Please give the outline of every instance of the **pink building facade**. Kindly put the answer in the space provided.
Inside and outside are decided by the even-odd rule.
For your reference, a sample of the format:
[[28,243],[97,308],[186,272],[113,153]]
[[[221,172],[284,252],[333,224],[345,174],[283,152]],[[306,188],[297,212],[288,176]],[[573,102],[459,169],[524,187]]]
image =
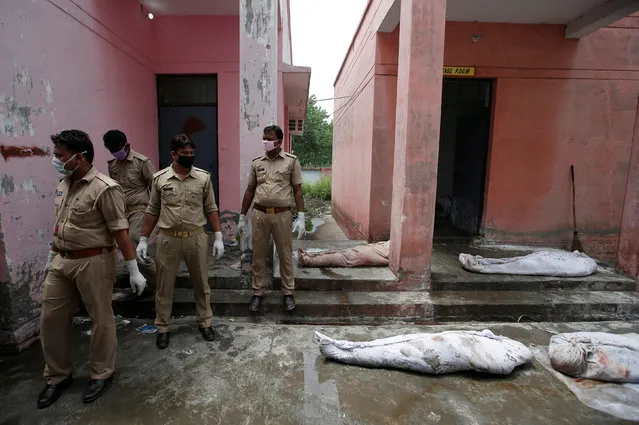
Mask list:
[[577,224],[587,254],[616,263],[621,271],[636,277],[639,273],[639,18],[637,2],[573,1],[506,2],[497,0],[370,0],[335,83],[335,108],[333,162],[333,215],[352,239],[391,240],[391,269],[408,284],[429,282],[432,242],[451,233],[492,242],[570,247],[573,226],[570,166],[575,167]]
[[[225,218],[225,237],[235,238],[235,222],[251,159],[260,153],[261,128],[277,122],[286,132],[286,146],[290,149],[290,137],[304,122],[311,69],[292,66],[289,1],[255,0],[249,3],[237,0],[204,1],[134,0],[6,0],[0,6],[0,143],[2,156],[0,166],[0,346],[8,348],[24,346],[37,335],[43,269],[51,240],[53,217],[52,200],[58,177],[52,165],[49,135],[63,129],[78,128],[89,133],[96,148],[95,167],[104,173],[109,155],[102,145],[102,134],[113,127],[124,131],[135,149],[152,159],[156,167],[166,166],[167,133],[191,131],[201,153],[196,165],[210,170],[215,175],[219,206]],[[147,19],[150,11],[155,19]]]

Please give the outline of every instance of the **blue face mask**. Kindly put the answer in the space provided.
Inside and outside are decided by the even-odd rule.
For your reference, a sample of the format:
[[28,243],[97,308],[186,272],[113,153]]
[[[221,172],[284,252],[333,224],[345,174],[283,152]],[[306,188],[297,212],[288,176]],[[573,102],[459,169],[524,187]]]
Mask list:
[[[65,168],[67,164],[75,158],[78,154],[74,154],[74,155],[65,162],[64,162],[60,160],[56,157],[54,156],[52,160],[53,165],[60,174],[66,176],[70,176],[78,169],[79,165],[79,164],[72,170],[68,170]],[[86,151],[81,153],[81,155],[83,155],[87,153]]]

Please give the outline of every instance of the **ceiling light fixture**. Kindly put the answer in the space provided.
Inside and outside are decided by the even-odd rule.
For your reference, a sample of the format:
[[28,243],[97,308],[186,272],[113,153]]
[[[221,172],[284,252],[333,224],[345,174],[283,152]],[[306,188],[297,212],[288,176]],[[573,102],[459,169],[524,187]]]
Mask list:
[[155,16],[154,15],[153,13],[149,12],[145,12],[143,4],[140,3],[141,16],[150,20],[153,20]]

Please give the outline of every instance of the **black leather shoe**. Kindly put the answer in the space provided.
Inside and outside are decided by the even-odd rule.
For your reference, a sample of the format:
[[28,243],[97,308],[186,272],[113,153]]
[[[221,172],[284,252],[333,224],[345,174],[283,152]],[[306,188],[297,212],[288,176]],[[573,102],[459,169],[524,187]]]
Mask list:
[[291,311],[296,308],[295,300],[293,295],[285,295],[283,298],[283,305],[285,310],[287,311]]
[[167,333],[158,333],[156,339],[156,345],[158,349],[164,349],[168,347],[169,345],[169,332],[165,332]]
[[262,303],[262,297],[260,296],[255,296],[254,294],[250,300],[249,306],[249,310],[252,312],[257,312],[261,309]]
[[70,376],[63,381],[57,384],[47,384],[44,389],[40,393],[37,402],[37,406],[39,409],[43,409],[55,403],[60,396],[64,390],[68,389],[72,384],[74,379]]
[[103,379],[94,379],[90,380],[84,394],[83,399],[83,403],[90,403],[98,399],[109,387],[113,380],[113,374],[109,378]]
[[202,335],[204,340],[209,341],[213,341],[215,337],[215,335],[214,331],[212,327],[209,327],[205,328],[201,327],[199,329]]

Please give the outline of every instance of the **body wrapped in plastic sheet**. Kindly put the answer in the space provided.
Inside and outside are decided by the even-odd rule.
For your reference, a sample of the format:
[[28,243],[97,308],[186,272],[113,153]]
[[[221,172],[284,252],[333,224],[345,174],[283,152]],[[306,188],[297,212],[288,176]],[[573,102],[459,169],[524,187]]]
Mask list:
[[571,252],[565,251],[540,251],[524,256],[505,258],[485,258],[463,253],[459,255],[459,259],[464,269],[475,273],[548,276],[563,277],[582,277],[591,275],[597,271],[597,264],[593,259],[578,251]]
[[626,334],[620,335],[601,332],[577,332],[558,334],[551,337],[548,351],[553,369],[572,377],[585,378],[609,382],[620,382],[639,383],[639,334]]
[[428,374],[441,374],[462,371],[473,371],[503,375],[510,374],[515,368],[532,360],[532,351],[520,342],[501,336],[497,336],[487,329],[480,332],[472,331],[452,331],[437,333],[424,333],[403,335],[370,341],[358,342],[332,339],[315,331],[315,341],[319,343],[322,355],[328,359],[345,363],[369,367],[384,367],[401,369]]

